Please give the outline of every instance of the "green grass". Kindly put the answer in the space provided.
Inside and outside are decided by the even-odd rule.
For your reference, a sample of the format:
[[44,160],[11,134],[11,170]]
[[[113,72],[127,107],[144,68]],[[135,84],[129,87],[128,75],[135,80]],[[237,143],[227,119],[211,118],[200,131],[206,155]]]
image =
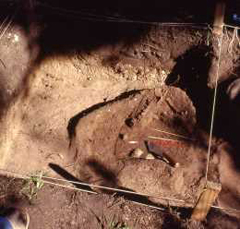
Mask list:
[[41,190],[44,185],[44,181],[42,180],[43,172],[37,172],[36,175],[32,175],[29,179],[26,179],[24,186],[21,191],[22,194],[26,196],[29,200],[30,201],[37,197],[38,192]]
[[124,223],[113,221],[112,221],[109,226],[109,229],[132,229]]

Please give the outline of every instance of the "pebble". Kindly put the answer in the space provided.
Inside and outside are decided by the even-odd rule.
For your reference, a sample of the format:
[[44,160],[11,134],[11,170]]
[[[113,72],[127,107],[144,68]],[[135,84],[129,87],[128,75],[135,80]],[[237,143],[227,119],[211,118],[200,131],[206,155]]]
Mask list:
[[127,143],[132,144],[137,144],[139,142],[137,141],[130,141]]
[[133,150],[130,154],[131,157],[135,158],[139,158],[144,154],[143,150],[139,149],[141,148],[137,148]]
[[180,163],[178,162],[176,163],[175,163],[174,167],[176,168],[180,167]]
[[19,36],[15,34],[14,33],[14,37],[13,42],[16,43],[19,41]]
[[148,153],[146,157],[147,160],[151,160],[155,159],[154,155],[153,155],[149,153]]

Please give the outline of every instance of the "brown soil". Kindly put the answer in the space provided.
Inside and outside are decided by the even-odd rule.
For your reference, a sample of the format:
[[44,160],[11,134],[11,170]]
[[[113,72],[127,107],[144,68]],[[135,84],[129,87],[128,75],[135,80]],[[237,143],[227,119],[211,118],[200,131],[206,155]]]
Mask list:
[[171,226],[180,225],[181,223],[177,216],[172,216],[168,213],[163,213],[156,210],[152,210],[147,207],[136,205],[123,199],[107,195],[91,195],[68,190],[53,186],[44,186],[37,196],[28,203],[28,199],[24,196],[22,190],[26,189],[26,184],[22,180],[14,179],[14,180],[2,177],[1,179],[0,194],[0,213],[4,215],[8,208],[13,206],[16,207],[24,208],[29,212],[31,220],[30,223],[30,228],[112,228],[137,228],[157,228],[162,225],[167,225]]
[[[27,5],[22,14],[17,13],[9,29],[2,35],[0,48],[2,61],[0,89],[1,99],[0,168],[23,174],[33,174],[40,170],[52,176],[62,176],[66,179],[74,178],[83,181],[145,193],[155,197],[147,198],[133,197],[120,192],[115,196],[103,194],[94,195],[80,193],[46,185],[38,194],[37,201],[32,205],[24,204],[28,209],[31,216],[31,228],[107,228],[111,221],[134,228],[238,228],[239,213],[235,212],[211,210],[206,222],[196,224],[189,222],[189,209],[181,208],[187,204],[194,204],[205,183],[206,155],[207,153],[213,94],[212,87],[214,73],[208,78],[211,68],[217,59],[218,40],[213,40],[209,29],[205,28],[164,27],[132,24],[98,23],[75,20],[42,12],[38,15],[28,14],[30,10]],[[236,40],[232,40],[233,31],[226,31],[223,40],[219,73],[221,82],[219,90],[213,140],[212,154],[210,160],[210,180],[222,183],[222,190],[216,203],[220,207],[240,209],[239,200],[240,187],[238,186],[240,158],[237,153],[240,147],[238,140],[240,125],[238,120],[239,108],[233,108],[224,93],[229,82],[239,74],[239,48]],[[0,200],[4,207],[21,195],[22,184],[2,177],[0,184],[1,189]],[[163,154],[163,158],[152,160],[130,158],[128,154],[138,147],[147,153],[145,141],[150,141],[157,145],[157,149]],[[170,136],[153,130],[153,128],[183,135],[193,140],[177,138],[176,142],[170,144],[166,141],[149,139],[149,136],[166,137]],[[148,204],[167,207],[171,205],[170,214],[135,205],[132,200]],[[184,200],[184,204],[176,200],[168,201],[158,197],[165,197]],[[179,167],[175,168],[174,163],[179,163]],[[135,140],[137,144],[128,144]],[[94,188],[99,192],[105,191]]]
[[8,208],[12,206],[26,209],[30,215],[30,228],[85,228],[133,228],[189,228],[193,229],[202,228],[238,228],[239,222],[233,217],[223,214],[221,211],[213,210],[209,214],[206,222],[199,223],[185,219],[188,214],[185,210],[182,215],[180,209],[169,209],[169,212],[164,212],[137,205],[124,199],[125,198],[101,194],[96,195],[67,190],[54,186],[49,186],[45,185],[37,195],[31,202],[22,194],[22,190],[26,188],[26,183],[21,180],[1,177],[0,196],[0,213],[4,215]]
[[[76,164],[76,170],[79,175],[80,179],[92,183],[96,182],[101,185],[114,186],[120,186],[132,190],[151,195],[182,199],[192,202],[196,199],[202,186],[200,181],[204,176],[204,172],[206,156],[206,142],[192,142],[180,140],[176,142],[170,142],[168,146],[166,141],[162,140],[151,140],[156,144],[160,144],[160,151],[168,158],[172,158],[176,163],[180,163],[180,168],[175,168],[161,160],[149,160],[133,159],[129,158],[130,152],[137,148],[147,151],[144,146],[144,142],[151,136],[167,137],[153,130],[154,128],[184,135],[192,139],[196,138],[194,131],[196,120],[194,107],[184,92],[173,87],[165,87],[161,89],[155,90],[136,92],[128,98],[123,99],[119,98],[81,118],[78,123],[75,129],[75,135],[72,145],[74,155],[77,159]],[[129,141],[136,141],[136,144],[130,144]],[[179,127],[175,128],[177,122]]]

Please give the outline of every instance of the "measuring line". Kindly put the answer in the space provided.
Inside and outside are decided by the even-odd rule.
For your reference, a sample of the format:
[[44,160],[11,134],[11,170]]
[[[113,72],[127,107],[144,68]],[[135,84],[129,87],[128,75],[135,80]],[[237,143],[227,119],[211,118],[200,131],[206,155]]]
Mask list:
[[[76,184],[99,188],[111,190],[115,191],[118,190],[119,192],[128,193],[136,195],[141,195],[141,193],[133,192],[126,190],[122,189],[118,189],[112,188],[105,186],[93,185],[82,182],[63,180],[65,179],[51,177],[43,175],[32,175],[34,176],[25,175],[14,172],[8,171],[9,170],[0,169],[1,175],[8,177],[10,177],[20,179],[31,179],[32,177],[36,177],[41,179],[46,183],[50,185],[56,186],[64,188],[88,193],[93,194],[100,194],[94,191],[90,191],[82,189],[76,187],[72,187],[67,185],[63,185],[58,183],[51,182],[41,178],[44,178],[59,181],[61,181],[67,183]],[[164,199],[175,201],[183,202],[187,205],[182,206],[184,207],[193,208],[195,204],[187,203],[186,201],[172,198],[167,198],[163,197]],[[240,210],[235,209],[231,208],[232,209],[224,208],[214,205],[210,206],[216,209],[223,210],[231,212],[236,212],[240,213]],[[164,209],[151,205],[144,204],[133,201],[130,202],[132,202],[141,205],[160,210]],[[162,200],[162,197],[157,197],[152,196],[148,195],[144,195],[147,197],[161,198]]]
[[74,181],[70,181],[58,178],[51,177],[43,175],[31,175],[33,176],[19,174],[19,173],[9,171],[1,169],[0,168],[0,172],[2,172],[2,175],[11,176],[22,179],[31,179],[31,177],[37,177],[42,179],[43,178],[59,181],[80,185],[96,188],[108,190],[119,192],[136,195],[153,198],[161,199],[165,200],[170,201],[180,202],[186,204],[186,201],[174,198],[164,197],[150,195],[145,193],[141,193],[127,190],[117,188],[113,188],[105,186],[90,184],[82,182]]
[[152,25],[171,26],[186,26],[204,28],[206,28],[210,25],[207,23],[167,23],[169,22],[163,23],[157,22],[153,22],[138,20],[132,20],[124,18],[122,18],[114,16],[109,16],[91,13],[92,12],[84,12],[71,10],[67,10],[62,8],[56,7],[46,4],[39,2],[41,1],[36,1],[37,4],[43,7],[48,8],[54,10],[60,14],[63,15],[67,15],[72,17],[77,16],[78,18],[95,21],[117,22],[122,23],[130,23],[143,24]]
[[134,201],[130,201],[133,203],[138,205],[147,207],[158,210],[162,211],[166,211],[166,209],[164,208],[159,207],[155,206],[142,203],[141,203]]
[[[142,24],[151,25],[166,26],[179,27],[183,26],[187,27],[198,28],[208,29],[211,28],[210,24],[208,23],[183,23],[167,22],[163,23],[159,22],[153,22],[138,20],[132,20],[124,18],[117,17],[115,16],[95,14],[90,12],[77,11],[71,10],[67,10],[62,8],[51,6],[47,4],[42,3],[38,1],[36,1],[37,4],[46,8],[48,8],[59,12],[59,14],[63,15],[67,15],[72,17],[77,16],[82,19],[93,21],[98,21],[125,23],[131,23]],[[226,24],[222,25],[225,27],[234,28],[240,29],[240,27]],[[75,14],[74,16],[72,15]]]
[[211,121],[210,128],[210,132],[208,148],[207,157],[206,174],[205,173],[206,182],[208,181],[208,177],[209,167],[211,151],[212,142],[213,132],[213,128],[215,116],[216,104],[217,91],[218,87],[219,73],[221,57],[222,48],[223,34],[222,32],[219,43],[219,52],[217,66],[217,73],[215,82],[215,86],[213,102],[212,110]]
[[[31,175],[33,176],[19,174],[19,173],[9,171],[1,169],[0,170],[2,173],[1,175],[10,176],[15,178],[24,179],[31,179],[31,177],[37,177],[42,179],[43,178],[69,183],[74,184],[82,185],[90,187],[103,189],[126,193],[129,194],[138,195],[142,196],[155,198],[178,202],[187,203],[183,200],[167,197],[153,196],[148,194],[131,191],[117,188],[113,188],[105,186],[90,184],[82,182],[74,181],[70,181],[58,178],[51,177],[43,175]],[[50,181],[42,180],[47,183]],[[55,183],[49,182],[54,185],[57,183]],[[74,188],[78,190],[79,190],[79,188]],[[85,190],[80,189],[81,190],[85,192]],[[60,185],[62,184],[58,184],[56,185]],[[73,188],[75,187],[70,187]],[[67,187],[69,187],[68,185]]]
[[233,26],[231,25],[225,24],[222,26],[235,29],[240,29],[240,27],[238,26]]

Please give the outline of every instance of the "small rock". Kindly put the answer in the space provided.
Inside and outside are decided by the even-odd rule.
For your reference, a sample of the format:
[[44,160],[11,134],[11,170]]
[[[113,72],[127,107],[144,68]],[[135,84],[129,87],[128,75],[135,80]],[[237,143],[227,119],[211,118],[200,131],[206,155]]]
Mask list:
[[13,43],[17,43],[19,40],[19,36],[15,34],[14,35]]
[[178,162],[176,163],[175,163],[174,167],[176,168],[180,167],[180,163]]
[[136,158],[140,158],[144,153],[143,150],[139,149],[141,148],[137,148],[135,149],[130,153],[130,157]]
[[132,144],[137,144],[139,142],[137,141],[130,141],[127,143]]
[[146,157],[147,160],[151,160],[155,159],[154,155],[153,155],[149,153],[148,153]]

